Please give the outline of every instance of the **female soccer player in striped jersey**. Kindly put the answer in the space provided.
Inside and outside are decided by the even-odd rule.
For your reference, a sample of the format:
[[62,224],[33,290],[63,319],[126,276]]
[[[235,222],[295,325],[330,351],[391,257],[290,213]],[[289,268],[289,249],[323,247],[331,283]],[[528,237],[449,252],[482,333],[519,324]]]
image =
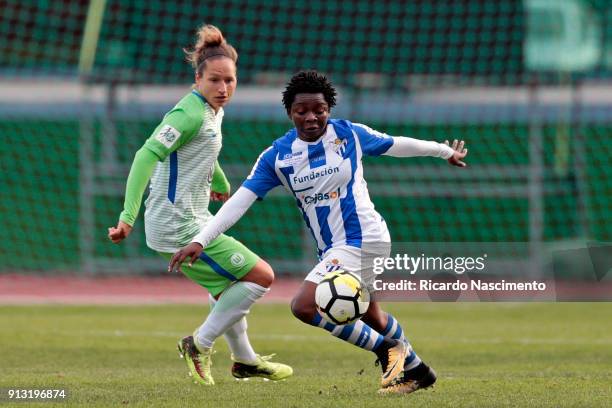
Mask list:
[[326,77],[312,70],[293,75],[283,94],[284,106],[295,127],[280,138],[261,154],[248,178],[192,243],[174,254],[169,265],[170,271],[189,257],[191,266],[211,240],[232,226],[258,198],[262,199],[269,190],[281,185],[293,195],[307,225],[317,243],[319,262],[307,276],[291,305],[293,314],[303,322],[323,328],[339,338],[362,348],[375,352],[383,368],[380,393],[409,393],[432,385],[436,379],[435,373],[413,351],[398,322],[392,315],[384,312],[376,301],[372,301],[368,310],[362,319],[350,325],[337,326],[323,320],[316,309],[314,295],[316,287],[328,270],[340,267],[363,276],[371,275],[373,256],[388,257],[390,249],[390,237],[385,221],[375,209],[371,201],[363,175],[362,157],[385,155],[397,157],[428,156],[441,157],[454,166],[465,167],[463,159],[467,154],[464,143],[456,141],[451,145],[402,137],[392,137],[362,125],[343,120],[329,119],[330,110],[335,104],[336,91]]
[[[180,100],[172,110],[165,115],[162,121],[135,156],[127,182],[124,207],[116,227],[109,228],[108,237],[116,244],[128,236],[139,212],[143,193],[150,179],[149,195],[145,203],[145,226],[147,245],[168,260],[177,249],[190,242],[212,218],[208,209],[209,199],[228,200],[230,187],[217,161],[221,145],[221,127],[223,108],[231,99],[236,87],[236,63],[238,55],[233,47],[227,43],[219,29],[211,25],[205,25],[198,31],[198,40],[193,50],[185,52],[195,71],[195,84],[192,91]],[[200,256],[203,262],[184,269],[185,275],[209,291],[211,311],[204,323],[192,335],[179,340],[179,350],[197,383],[214,385],[210,369],[213,343],[222,333],[229,344],[233,359],[232,374],[238,378],[258,376],[274,380],[284,379],[292,374],[292,369],[287,365],[269,362],[269,358],[256,355],[248,339],[246,316],[252,304],[266,293],[274,278],[271,267],[237,240],[225,235],[218,235],[206,245],[206,249]]]

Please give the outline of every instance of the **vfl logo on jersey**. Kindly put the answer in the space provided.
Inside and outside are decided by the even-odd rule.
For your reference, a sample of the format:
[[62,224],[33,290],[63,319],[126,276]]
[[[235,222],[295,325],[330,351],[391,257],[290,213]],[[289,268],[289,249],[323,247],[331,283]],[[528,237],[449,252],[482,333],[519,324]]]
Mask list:
[[347,144],[347,139],[342,139],[336,138],[335,140],[330,142],[332,151],[333,151],[341,157],[344,157],[344,154],[346,150]]
[[161,143],[167,148],[171,148],[174,143],[180,138],[181,134],[178,130],[169,125],[165,125],[154,138]]
[[325,193],[318,193],[310,195],[305,194],[300,196],[301,200],[306,204],[316,204],[319,202],[334,199],[340,198],[340,187],[337,190]]
[[331,261],[327,262],[325,266],[327,273],[335,271],[342,269],[342,265],[338,259],[332,259]]

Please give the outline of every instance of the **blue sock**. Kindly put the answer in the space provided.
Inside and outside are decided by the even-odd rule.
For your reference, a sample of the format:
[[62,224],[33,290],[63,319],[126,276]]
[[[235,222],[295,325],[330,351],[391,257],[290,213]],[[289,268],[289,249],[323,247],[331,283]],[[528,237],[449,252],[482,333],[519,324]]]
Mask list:
[[408,371],[418,366],[422,361],[419,357],[414,351],[412,347],[407,339],[404,335],[403,329],[399,323],[391,314],[387,313],[388,320],[387,324],[385,328],[381,333],[385,337],[405,342],[409,348],[410,352],[406,358],[404,365],[404,370]]
[[384,341],[384,336],[379,333],[363,322],[359,320],[352,324],[339,326],[324,320],[320,314],[316,313],[314,318],[311,324],[322,328],[328,331],[334,336],[359,347],[366,350],[373,351],[377,349]]

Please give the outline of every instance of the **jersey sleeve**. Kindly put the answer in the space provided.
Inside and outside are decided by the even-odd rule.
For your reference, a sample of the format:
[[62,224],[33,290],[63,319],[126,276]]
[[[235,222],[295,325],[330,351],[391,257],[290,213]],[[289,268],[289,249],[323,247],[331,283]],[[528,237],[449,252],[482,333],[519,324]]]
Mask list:
[[190,141],[197,133],[202,124],[202,119],[188,113],[183,108],[175,108],[164,116],[162,121],[143,145],[158,157],[160,161],[164,161],[171,153]]
[[224,194],[230,192],[231,188],[230,184],[225,175],[220,165],[218,159],[214,166],[214,170],[211,185],[211,191],[218,193]]
[[393,144],[393,137],[390,136],[384,133],[379,132],[363,124],[353,123],[352,128],[357,135],[364,155],[373,156],[379,156],[385,153]]
[[277,155],[277,151],[275,147],[271,146],[263,152],[260,155],[247,179],[243,182],[242,186],[250,190],[257,195],[258,199],[263,199],[267,192],[277,186],[282,185],[275,171],[275,163]]
[[124,209],[121,213],[119,219],[132,227],[135,222],[141,206],[142,197],[158,161],[157,156],[146,148],[142,147],[136,154],[130,170],[127,182],[124,203]]

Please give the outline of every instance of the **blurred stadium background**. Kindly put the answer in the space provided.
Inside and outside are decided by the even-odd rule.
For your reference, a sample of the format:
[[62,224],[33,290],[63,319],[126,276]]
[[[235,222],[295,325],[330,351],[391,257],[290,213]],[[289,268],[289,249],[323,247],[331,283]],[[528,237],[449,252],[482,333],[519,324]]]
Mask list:
[[[117,247],[106,240],[107,227],[115,224],[122,207],[124,187],[132,157],[165,113],[190,87],[193,74],[181,51],[193,42],[196,27],[205,22],[217,25],[239,52],[239,86],[233,101],[226,109],[221,163],[236,190],[261,151],[291,126],[282,109],[280,93],[290,75],[300,69],[314,68],[327,73],[340,90],[340,100],[334,116],[361,122],[388,133],[433,140],[465,139],[470,150],[468,170],[459,172],[432,158],[401,160],[386,158],[368,160],[365,171],[374,203],[388,221],[394,241],[525,242],[531,249],[527,262],[540,266],[542,254],[552,249],[580,247],[589,242],[611,242],[612,227],[610,164],[612,146],[612,2],[608,0],[583,0],[329,1],[290,2],[265,0],[227,0],[222,2],[117,0],[0,0],[0,219],[0,272],[109,274],[163,273],[164,261],[146,248],[141,218],[129,240]],[[314,263],[314,248],[290,197],[279,190],[260,202],[230,232],[268,260],[278,272],[302,274]]]

